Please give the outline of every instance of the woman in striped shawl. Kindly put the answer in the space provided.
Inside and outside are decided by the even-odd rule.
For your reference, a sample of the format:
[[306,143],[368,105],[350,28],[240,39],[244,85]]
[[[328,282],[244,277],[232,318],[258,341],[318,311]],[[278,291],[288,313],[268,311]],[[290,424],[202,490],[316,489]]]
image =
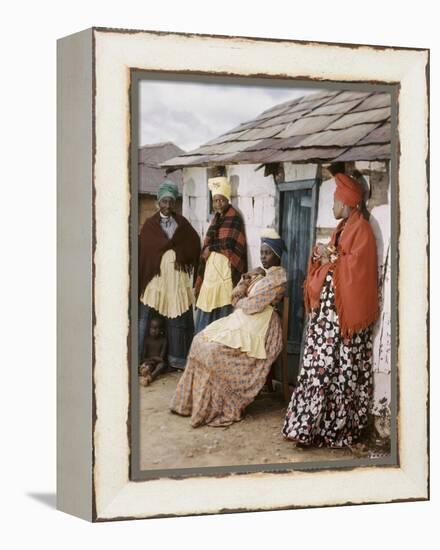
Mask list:
[[212,195],[212,200],[215,214],[207,231],[200,258],[197,278],[195,286],[196,306],[195,333],[199,332],[214,321],[230,314],[233,310],[231,303],[232,288],[236,285],[247,268],[247,252],[243,221],[240,215],[230,204],[231,192],[231,186],[226,177],[218,177],[209,179],[208,185]]

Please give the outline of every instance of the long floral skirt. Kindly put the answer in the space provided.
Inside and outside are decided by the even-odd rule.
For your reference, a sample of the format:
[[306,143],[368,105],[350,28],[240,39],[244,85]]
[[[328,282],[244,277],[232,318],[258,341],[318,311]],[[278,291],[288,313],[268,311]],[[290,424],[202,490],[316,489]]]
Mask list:
[[180,379],[170,405],[172,411],[184,416],[191,416],[191,425],[195,427],[205,424],[212,426],[226,426],[241,420],[244,409],[253,401],[264,385],[272,364],[282,350],[282,331],[279,316],[273,312],[265,338],[266,359],[258,359],[251,357],[237,349],[230,348],[221,344],[208,341],[201,332],[194,337],[185,370]]
[[334,447],[341,447],[353,444],[360,438],[369,421],[369,409],[373,391],[372,382],[372,338],[371,327],[359,332],[348,338],[342,339],[334,301],[334,292],[331,271],[327,276],[321,292],[320,307],[312,315],[308,325],[302,366],[297,383],[288,407],[282,432],[284,437],[306,445]]

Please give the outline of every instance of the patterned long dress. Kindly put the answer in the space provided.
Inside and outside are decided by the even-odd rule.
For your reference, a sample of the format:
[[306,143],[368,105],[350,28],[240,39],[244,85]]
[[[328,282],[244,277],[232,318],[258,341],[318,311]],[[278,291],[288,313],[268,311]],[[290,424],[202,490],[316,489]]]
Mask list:
[[282,432],[285,438],[307,445],[334,447],[336,448],[351,445],[359,439],[369,422],[369,409],[373,391],[372,378],[372,346],[371,327],[361,331],[346,339],[341,338],[335,304],[331,270],[327,276],[321,292],[320,308],[312,312],[307,331],[302,368],[288,408]]
[[[244,409],[253,401],[264,385],[271,366],[282,349],[282,329],[278,313],[273,311],[265,336],[266,359],[258,359],[236,349],[206,339],[203,331],[194,337],[185,370],[180,379],[170,406],[172,411],[184,416],[191,416],[191,425],[195,427],[205,424],[212,426],[226,426],[241,420]],[[233,302],[236,308],[240,308],[249,315],[263,311],[269,305],[274,305],[281,301],[286,291],[286,271],[281,267],[269,269],[265,278],[265,284],[261,285],[254,295],[246,297],[246,284],[242,279],[233,292]]]

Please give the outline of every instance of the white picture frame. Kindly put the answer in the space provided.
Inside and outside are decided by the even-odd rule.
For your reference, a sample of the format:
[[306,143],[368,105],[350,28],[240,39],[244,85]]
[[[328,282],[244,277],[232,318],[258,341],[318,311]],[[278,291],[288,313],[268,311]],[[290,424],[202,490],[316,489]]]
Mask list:
[[[428,209],[429,205],[428,144],[429,99],[428,88],[429,50],[279,40],[93,28],[58,41],[58,141],[59,145],[58,184],[58,508],[91,521],[189,515],[429,499],[428,409],[429,403],[428,314]],[[131,74],[133,70],[271,78],[307,79],[324,82],[388,83],[398,87],[398,188],[396,214],[398,218],[397,391],[398,464],[369,467],[243,473],[239,475],[201,475],[177,479],[172,476],[142,481],[131,481],[130,382],[130,114]]]

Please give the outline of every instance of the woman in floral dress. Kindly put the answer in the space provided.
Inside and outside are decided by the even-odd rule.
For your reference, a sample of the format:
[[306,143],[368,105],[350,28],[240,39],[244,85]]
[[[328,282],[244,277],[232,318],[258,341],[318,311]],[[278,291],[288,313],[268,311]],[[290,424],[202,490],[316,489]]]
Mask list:
[[335,177],[336,183],[333,211],[336,219],[341,219],[328,246],[318,244],[313,251],[304,287],[305,305],[310,314],[307,330],[301,371],[287,411],[282,432],[285,438],[304,445],[339,447],[349,446],[359,440],[369,423],[369,409],[373,391],[372,380],[372,326],[378,315],[377,270],[376,246],[372,228],[359,210],[364,193],[357,181],[347,175],[338,173]]
[[189,354],[186,368],[180,379],[170,407],[173,412],[185,416],[191,416],[191,425],[195,427],[205,424],[212,426],[226,426],[241,420],[244,410],[256,397],[264,385],[271,366],[281,351],[282,347],[282,330],[279,316],[272,306],[280,302],[285,294],[287,281],[285,269],[280,266],[280,258],[283,248],[283,242],[273,231],[263,238],[260,256],[263,267],[244,274],[232,293],[233,313],[212,323],[194,337]]

